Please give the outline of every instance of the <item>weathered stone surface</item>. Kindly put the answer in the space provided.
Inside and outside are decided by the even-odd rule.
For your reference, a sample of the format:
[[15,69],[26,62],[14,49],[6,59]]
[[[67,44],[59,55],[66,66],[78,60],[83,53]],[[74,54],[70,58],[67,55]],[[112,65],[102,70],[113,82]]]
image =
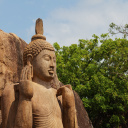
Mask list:
[[[5,33],[4,31],[0,30],[0,97],[1,95],[3,90],[6,85],[6,83],[15,83],[19,81],[21,71],[23,67],[23,62],[22,57],[23,59],[22,55],[23,57],[23,51],[26,46],[27,45],[25,41],[24,41],[20,38],[14,34],[12,33]],[[0,112],[0,124],[1,122],[1,110]]]
[[0,83],[1,81],[0,88],[0,95],[1,97],[1,93],[3,89],[4,88],[6,83],[12,82],[14,83],[19,81],[21,71],[23,67],[23,62],[22,57],[23,59],[22,55],[23,57],[23,51],[26,46],[27,45],[25,41],[24,41],[20,38],[14,34],[12,33],[5,33],[4,31],[0,30]]

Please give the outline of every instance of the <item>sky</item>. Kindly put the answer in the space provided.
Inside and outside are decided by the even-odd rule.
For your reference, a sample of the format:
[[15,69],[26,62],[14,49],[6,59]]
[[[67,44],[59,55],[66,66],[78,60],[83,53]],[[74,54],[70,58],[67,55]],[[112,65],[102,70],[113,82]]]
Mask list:
[[62,46],[68,46],[72,44],[77,43],[79,39],[91,39],[93,34],[95,34],[99,36],[103,33],[108,33],[109,25],[110,23],[114,22],[115,24],[122,25],[128,24],[128,0],[0,0],[0,29],[8,33],[14,33],[28,43],[31,41],[31,37],[35,34],[35,22],[37,18],[39,18],[43,19],[44,29],[44,35],[46,36],[46,40],[52,44],[56,42]]

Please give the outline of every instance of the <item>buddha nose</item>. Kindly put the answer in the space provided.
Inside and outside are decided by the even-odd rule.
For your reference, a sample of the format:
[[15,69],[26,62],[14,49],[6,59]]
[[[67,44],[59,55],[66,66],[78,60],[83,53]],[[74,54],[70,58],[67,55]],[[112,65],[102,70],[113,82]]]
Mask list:
[[54,68],[55,65],[53,60],[51,60],[50,67]]

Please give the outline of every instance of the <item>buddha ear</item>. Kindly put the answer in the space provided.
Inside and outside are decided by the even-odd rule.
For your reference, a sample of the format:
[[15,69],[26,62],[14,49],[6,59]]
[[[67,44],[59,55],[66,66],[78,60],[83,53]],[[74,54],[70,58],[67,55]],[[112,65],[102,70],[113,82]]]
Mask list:
[[32,65],[33,56],[30,54],[28,54],[27,57],[27,65]]
[[27,73],[27,78],[28,80],[32,80],[33,76],[33,68],[32,64],[33,56],[30,54],[28,54],[27,57],[27,62],[28,70],[26,70],[31,72]]

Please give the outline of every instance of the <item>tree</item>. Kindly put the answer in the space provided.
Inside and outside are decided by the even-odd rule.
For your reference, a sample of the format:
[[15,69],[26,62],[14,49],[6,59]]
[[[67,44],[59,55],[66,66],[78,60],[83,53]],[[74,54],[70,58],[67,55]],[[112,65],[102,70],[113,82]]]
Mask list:
[[73,44],[70,46],[66,46],[60,47],[58,43],[53,43],[56,50],[57,62],[57,71],[59,80],[65,84],[71,84],[74,90],[78,92],[88,113],[91,120],[95,128],[110,128],[114,127],[123,126],[123,128],[126,128],[126,117],[128,110],[128,40],[124,39],[118,39],[112,40],[108,34],[102,34],[100,38],[94,34],[92,39],[88,40],[80,39],[78,44]]
[[128,35],[128,24],[123,25],[125,26],[119,25],[114,24],[116,23],[112,23],[108,26],[111,27],[109,29],[109,33],[113,34],[112,35],[121,33],[121,35],[122,33],[125,39]]

